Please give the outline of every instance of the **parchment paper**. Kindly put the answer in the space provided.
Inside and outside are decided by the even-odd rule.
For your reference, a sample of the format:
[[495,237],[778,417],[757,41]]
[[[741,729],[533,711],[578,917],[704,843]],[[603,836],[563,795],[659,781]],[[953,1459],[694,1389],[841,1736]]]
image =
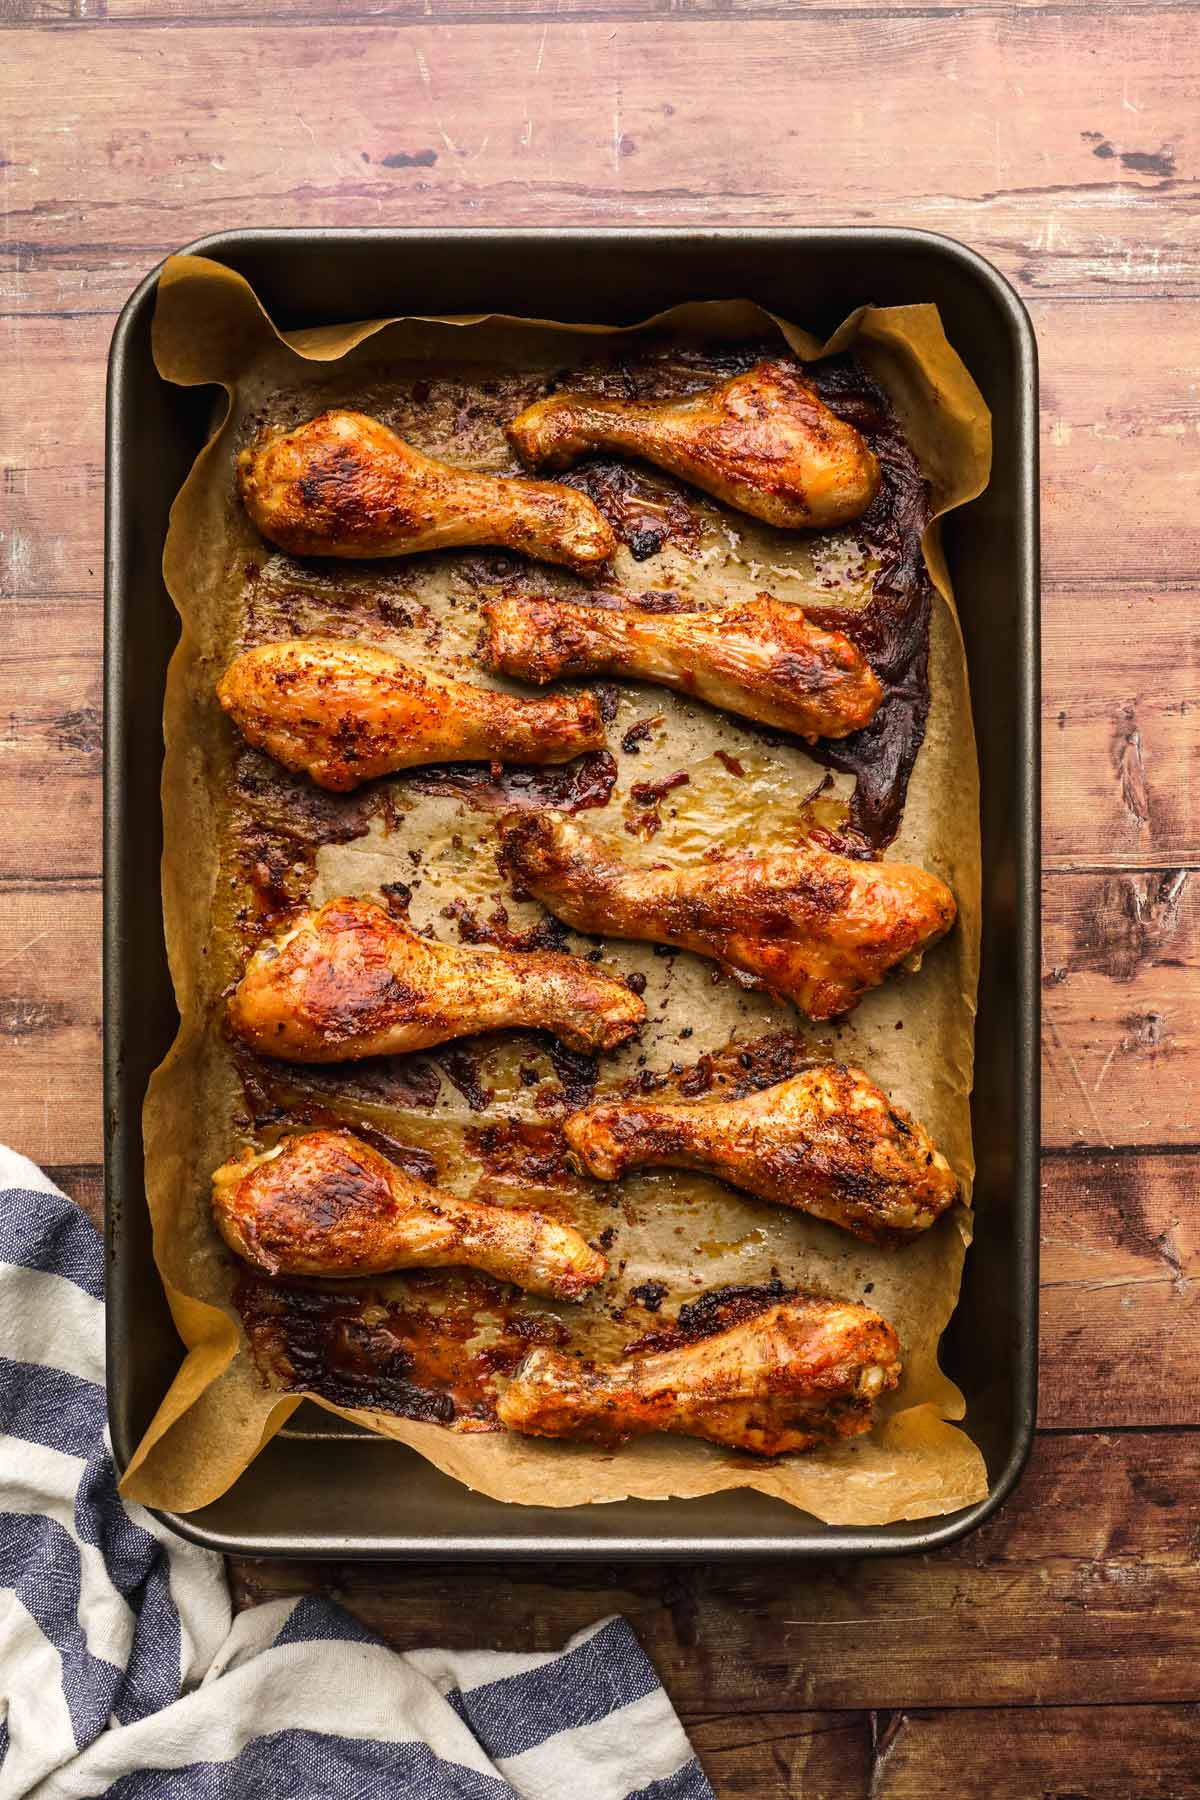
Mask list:
[[[244,644],[318,630],[368,638],[417,663],[487,682],[475,658],[478,610],[461,578],[462,552],[383,566],[292,563],[258,538],[235,497],[235,451],[264,419],[292,424],[331,404],[374,411],[427,451],[473,467],[513,469],[501,425],[555,373],[608,356],[617,341],[666,343],[663,381],[698,386],[688,346],[780,335],[804,359],[850,347],[893,400],[942,513],[979,493],[989,476],[990,417],[931,306],[859,310],[824,344],[747,302],[690,303],[624,332],[481,315],[453,320],[402,319],[279,334],[242,278],[201,258],[169,261],[160,282],[153,346],[161,374],[180,384],[220,383],[229,398],[173,509],[163,569],[183,624],[165,701],[163,908],[182,1028],[149,1090],[143,1123],[155,1256],[187,1355],[124,1478],[123,1492],[148,1504],[189,1511],[223,1493],[296,1408],[302,1396],[264,1386],[231,1300],[238,1269],[209,1222],[209,1174],[252,1136],[223,1028],[224,996],[247,950],[239,847],[230,833],[246,751],[214,702],[214,680]],[[748,1485],[834,1523],[866,1525],[951,1511],[986,1493],[984,1460],[962,1429],[963,1398],[937,1365],[937,1342],[956,1302],[971,1216],[963,1204],[907,1250],[877,1251],[826,1225],[745,1199],[699,1175],[661,1172],[629,1177],[615,1197],[597,1183],[492,1185],[494,1198],[548,1204],[589,1233],[612,1226],[613,1280],[585,1306],[556,1308],[578,1345],[612,1351],[706,1290],[781,1276],[788,1284],[870,1301],[899,1330],[905,1373],[871,1435],[835,1449],[763,1463],[691,1440],[653,1437],[614,1451],[441,1426],[334,1405],[330,1409],[407,1444],[461,1482],[502,1500],[550,1505],[694,1495]],[[923,546],[936,589],[931,629],[929,723],[892,859],[917,861],[947,879],[959,900],[959,925],[914,974],[894,977],[837,1027],[810,1027],[784,1004],[741,989],[700,959],[610,941],[606,964],[645,975],[649,1023],[642,1043],[603,1060],[600,1092],[645,1066],[660,1071],[741,1040],[798,1030],[813,1053],[855,1061],[930,1128],[969,1191],[973,1167],[968,1113],[979,936],[978,786],[965,660],[935,525]],[[610,803],[579,818],[631,856],[686,861],[713,843],[768,846],[794,839],[813,818],[802,806],[824,775],[797,747],[765,744],[741,722],[661,689],[622,683],[609,741],[620,767]],[[314,901],[414,877],[412,921],[453,940],[447,905],[505,903],[515,929],[542,915],[505,892],[495,866],[495,818],[451,796],[401,792],[359,838],[323,845],[287,876]],[[862,605],[871,588],[851,531],[814,537],[783,534],[701,501],[702,536],[639,564],[621,547],[615,586],[673,588],[733,599],[766,588],[785,599]],[[482,1119],[447,1079],[433,1109],[359,1097],[348,1112],[433,1151],[448,1185],[469,1192],[481,1176],[465,1134],[494,1118],[544,1118],[518,1071],[545,1051],[501,1036],[482,1060],[491,1106]],[[668,797],[652,845],[629,833],[631,784],[685,768],[691,782]],[[658,1320],[629,1295],[650,1278],[668,1285]],[[656,720],[635,754],[618,750],[629,725]],[[571,581],[539,569],[539,586]],[[738,759],[738,779],[714,752]],[[838,776],[824,803],[848,789]]]

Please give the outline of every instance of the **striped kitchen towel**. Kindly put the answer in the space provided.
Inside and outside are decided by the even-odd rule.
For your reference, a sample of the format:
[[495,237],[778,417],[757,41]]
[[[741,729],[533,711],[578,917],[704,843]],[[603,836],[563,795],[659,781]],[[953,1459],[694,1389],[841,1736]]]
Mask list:
[[432,1800],[713,1800],[713,1795],[654,1671],[627,1622],[612,1617],[577,1635],[557,1656],[426,1650],[397,1655],[335,1604],[313,1597],[264,1605],[234,1616],[221,1558],[176,1538],[149,1513],[120,1499],[106,1436],[103,1378],[103,1264],[100,1243],[88,1219],[27,1160],[0,1148],[0,1800],[293,1800],[365,1800],[394,1795]]

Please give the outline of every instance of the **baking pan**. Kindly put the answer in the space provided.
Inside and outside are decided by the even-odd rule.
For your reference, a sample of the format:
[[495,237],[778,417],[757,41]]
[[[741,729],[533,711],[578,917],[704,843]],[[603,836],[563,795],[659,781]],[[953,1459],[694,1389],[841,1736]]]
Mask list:
[[[943,522],[971,676],[982,785],[983,931],[973,1126],[978,1164],[975,1243],[967,1258],[960,1302],[942,1344],[943,1365],[966,1393],[968,1427],[987,1460],[990,1493],[976,1505],[944,1517],[872,1528],[832,1527],[747,1489],[684,1501],[553,1509],[500,1504],[459,1486],[413,1452],[304,1405],[228,1494],[191,1515],[160,1515],[180,1534],[225,1553],[346,1558],[666,1558],[887,1553],[938,1548],[980,1524],[1014,1488],[1032,1443],[1036,1397],[1039,1102],[1039,723],[1037,373],[1033,330],[1019,299],[989,264],[953,240],[913,230],[853,229],[780,231],[228,231],[186,247],[238,269],[284,328],[393,314],[495,311],[625,324],[686,299],[749,297],[821,334],[858,305],[933,301],[993,412],[994,464],[988,491]],[[161,580],[161,556],[170,505],[206,435],[214,390],[181,390],[158,379],[149,348],[156,270],[134,292],[118,320],[110,353],[107,424],[104,1021],[109,1413],[117,1462],[125,1467],[182,1355],[154,1263],[142,1171],[141,1109],[147,1084],[177,1028],[160,909],[162,698],[179,621]]]

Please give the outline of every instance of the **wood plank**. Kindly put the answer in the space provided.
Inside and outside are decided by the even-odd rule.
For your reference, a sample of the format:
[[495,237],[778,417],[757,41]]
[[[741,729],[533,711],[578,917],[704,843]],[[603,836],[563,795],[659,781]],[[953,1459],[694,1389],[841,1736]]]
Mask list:
[[[1195,715],[1200,696],[1200,660],[1194,623],[1200,604],[1200,591],[1186,587],[1154,590],[1149,582],[1062,589],[1053,584],[1043,595],[1043,853],[1047,869],[1068,868],[1081,862],[1116,870],[1162,863],[1200,865],[1200,783],[1195,780],[1197,761]],[[1057,457],[1052,443],[1047,454],[1048,468]],[[1047,440],[1055,427],[1047,421]]]
[[1040,1423],[1051,1428],[1200,1424],[1200,1407],[1193,1372],[1200,1364],[1200,1235],[1194,1198],[1200,1171],[1197,1155],[1111,1156],[1091,1155],[1054,1156],[1044,1163],[1042,1194]]
[[239,1603],[324,1589],[400,1649],[437,1643],[478,1647],[482,1637],[499,1648],[548,1651],[609,1610],[627,1614],[684,1716],[708,1712],[1179,1701],[1197,1698],[1200,1637],[1200,1572],[1194,1547],[1194,1495],[1199,1433],[1151,1432],[1040,1437],[1018,1497],[962,1545],[928,1557],[791,1565],[778,1563],[656,1567],[323,1565],[239,1562],[232,1566]]
[[[481,12],[467,0],[383,0],[379,6],[365,6],[362,0],[218,0],[201,10],[194,0],[3,0],[0,23],[111,25],[122,23],[193,25],[217,22],[261,24],[291,20],[319,22],[329,27],[369,24],[477,23]],[[809,0],[487,0],[488,17],[495,23],[571,20],[631,23],[685,19],[696,23],[739,24],[755,20],[800,19],[824,11],[877,13],[879,0],[829,0],[824,6]],[[1144,11],[1155,12],[1184,10],[1193,0],[1006,0],[1011,11],[1042,10],[1051,7],[1060,12]],[[919,14],[956,13],[964,10],[963,0],[923,0],[909,11]]]
[[1089,1800],[1190,1800],[1200,1789],[1200,1707],[1185,1705],[971,1708],[918,1712],[832,1713],[752,1712],[683,1721],[720,1800],[745,1795],[757,1800],[935,1800],[1029,1800],[1033,1795]]
[[[111,319],[0,319],[0,356],[5,366],[7,403],[0,417],[0,624],[6,644],[18,637],[31,650],[52,648],[49,634],[58,621],[43,610],[46,599],[98,598],[103,581],[104,424],[105,410],[104,371],[112,325]],[[53,646],[73,650],[83,643],[99,651],[99,614],[84,633],[81,614],[67,644]],[[17,621],[17,611],[31,607],[34,616]]]
[[[261,24],[245,35],[195,13],[185,29],[129,24],[55,35],[55,106],[21,73],[44,42],[37,26],[9,31],[0,111],[19,155],[7,158],[10,251],[0,277],[0,311],[112,308],[157,255],[228,220],[244,225],[354,224],[639,223],[791,225],[878,220],[948,232],[974,244],[1032,293],[1194,294],[1199,286],[1194,25],[1186,10],[969,8],[955,13],[806,8],[792,17],[740,20],[733,31],[694,18],[474,20],[456,24]],[[742,95],[769,124],[746,156]],[[941,79],[944,104],[929,104],[931,76]],[[261,93],[287,95],[265,117]],[[62,196],[88,193],[86,215]]]
[[[875,1752],[867,1794],[870,1800],[1029,1800],[1034,1794],[1072,1800],[1190,1800],[1200,1789],[1200,1708],[1194,1705],[1083,1707],[1021,1707],[891,1715],[878,1721]],[[834,1800],[840,1789],[805,1788],[805,1800]]]
[[1043,886],[1043,1144],[1056,1147],[1179,1146],[1200,1143],[1200,1107],[1194,1078],[1200,1037],[1200,877],[1195,872],[1172,871],[1146,874],[1052,874]]
[[757,1711],[711,1717],[705,1713],[683,1720],[694,1748],[719,1800],[869,1800],[872,1757],[871,1719],[869,1713]]
[[100,1096],[100,894],[98,882],[69,885],[3,885],[0,933],[0,1053],[5,1077],[0,1086],[0,1140],[42,1164],[99,1164],[103,1154]]
[[102,692],[100,649],[101,609],[99,597],[83,602],[0,603],[0,819],[20,819],[20,830],[4,832],[0,845],[0,881],[99,877],[101,824]]

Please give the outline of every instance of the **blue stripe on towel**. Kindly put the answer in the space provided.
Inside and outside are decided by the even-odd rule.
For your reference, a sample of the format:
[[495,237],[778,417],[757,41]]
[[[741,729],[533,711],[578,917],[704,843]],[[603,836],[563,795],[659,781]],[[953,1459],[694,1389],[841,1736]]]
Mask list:
[[0,1513],[0,1587],[10,1588],[61,1658],[63,1694],[78,1747],[90,1742],[107,1723],[123,1679],[123,1672],[89,1651],[80,1618],[81,1562],[78,1546],[65,1529],[47,1516]]
[[506,1759],[522,1755],[558,1733],[597,1722],[659,1688],[656,1673],[627,1622],[614,1619],[582,1644],[545,1665],[459,1693],[456,1708],[493,1758]]
[[61,1193],[20,1189],[0,1189],[0,1263],[58,1275],[72,1282],[99,1301],[104,1298],[104,1260],[100,1238],[85,1214]]
[[274,1641],[273,1647],[316,1641],[355,1642],[378,1646],[382,1641],[352,1615],[335,1603],[310,1594],[300,1599],[288,1616]]
[[693,1758],[671,1775],[656,1781],[627,1796],[627,1800],[713,1800],[713,1792],[697,1760]]
[[73,1457],[86,1459],[93,1451],[101,1435],[105,1401],[104,1388],[66,1371],[0,1357],[0,1433]]
[[104,1800],[319,1800],[384,1800],[384,1796],[417,1800],[513,1800],[514,1791],[507,1782],[441,1759],[424,1743],[388,1743],[340,1738],[303,1730],[288,1730],[252,1740],[239,1755],[225,1762],[195,1763],[176,1769],[145,1769],[127,1774],[105,1791]]

